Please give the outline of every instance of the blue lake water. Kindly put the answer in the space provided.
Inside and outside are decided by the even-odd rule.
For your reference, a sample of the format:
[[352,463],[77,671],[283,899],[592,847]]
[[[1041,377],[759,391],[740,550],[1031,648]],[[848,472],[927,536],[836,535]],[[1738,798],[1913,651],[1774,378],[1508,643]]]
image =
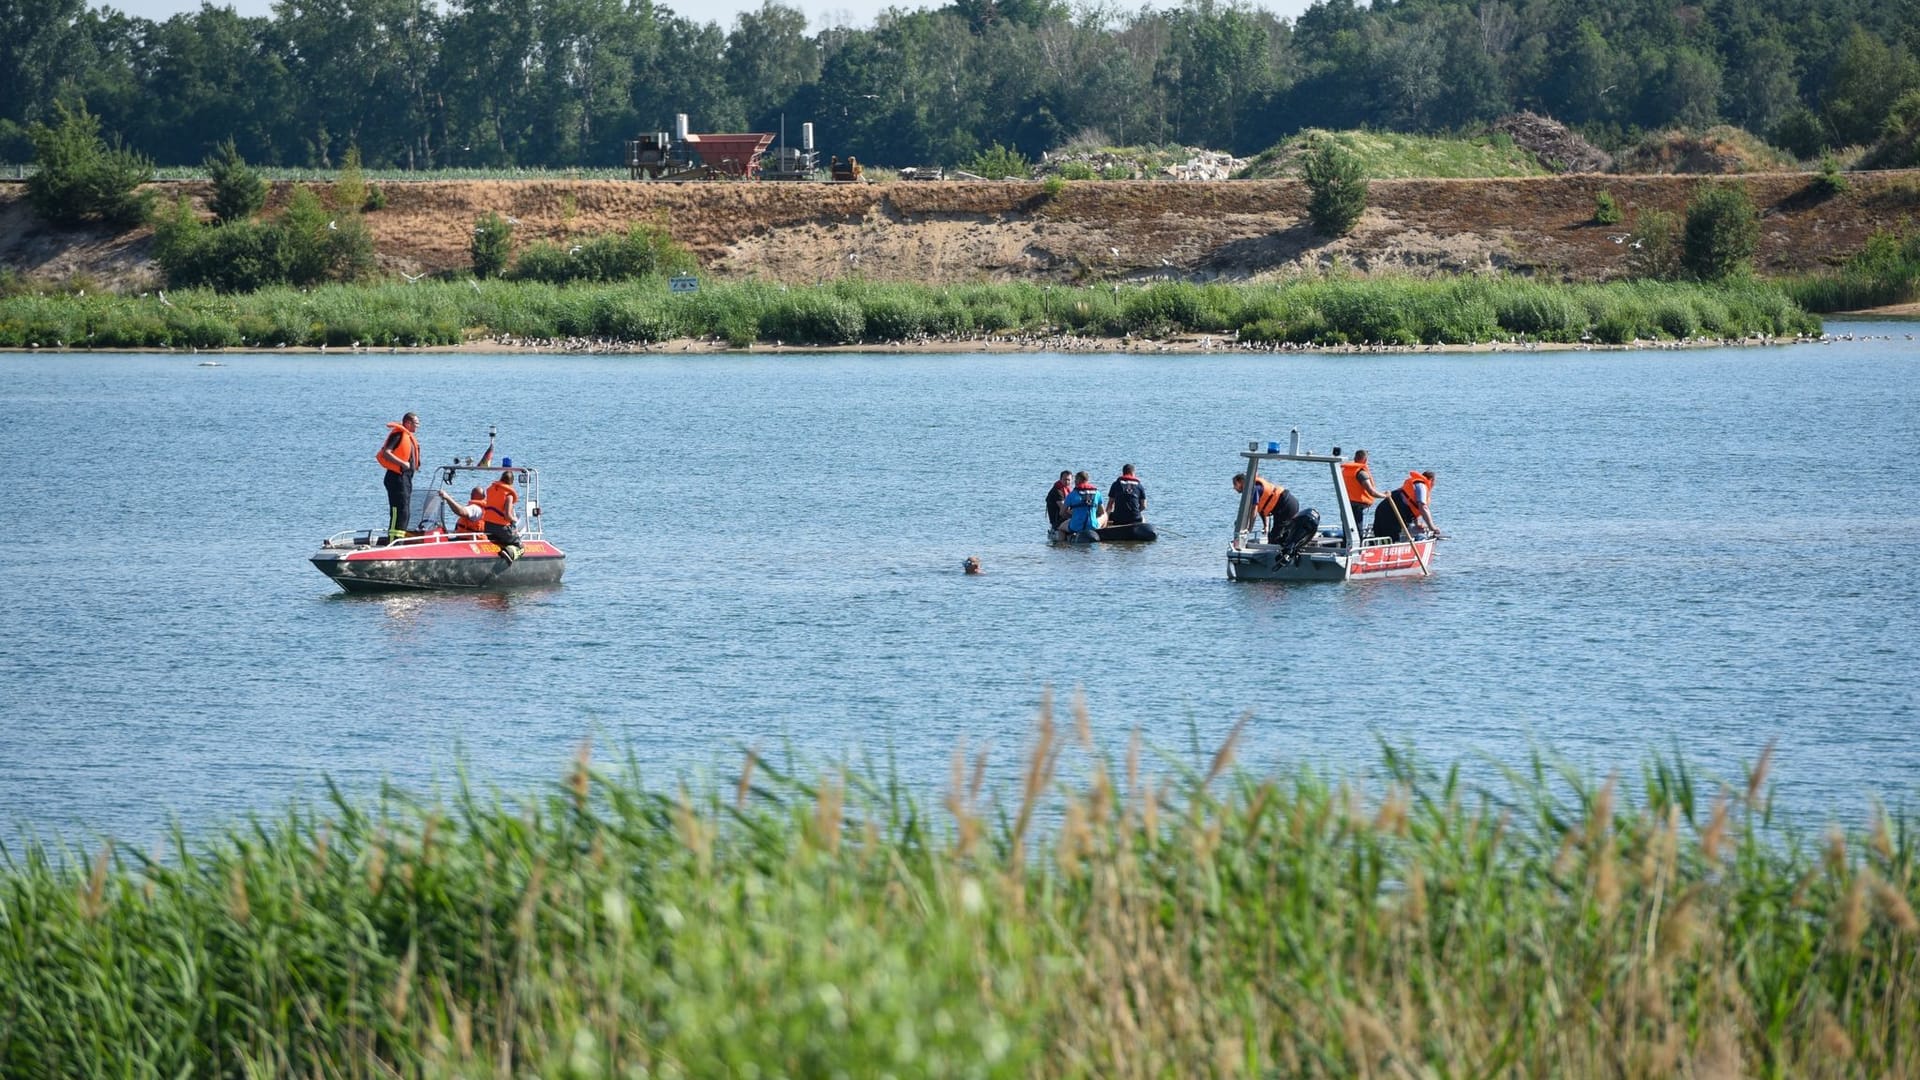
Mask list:
[[[730,773],[748,744],[818,762],[882,759],[937,798],[955,746],[987,747],[1004,779],[1028,742],[1042,690],[1083,688],[1096,733],[1116,755],[1134,727],[1173,756],[1203,756],[1246,714],[1245,765],[1364,771],[1384,738],[1442,762],[1520,762],[1537,745],[1601,773],[1677,748],[1706,771],[1729,776],[1776,740],[1782,802],[1808,819],[1857,818],[1873,792],[1899,806],[1920,793],[1920,505],[1911,494],[1920,418],[1920,325],[1831,324],[1864,340],[1768,349],[1358,356],[287,356],[85,355],[0,357],[0,444],[11,522],[0,569],[0,834],[151,836],[172,816],[198,826],[319,794],[323,775],[364,794],[386,778],[418,791],[446,785],[461,760],[479,781],[517,792],[558,779],[581,741],[637,758],[654,783]],[[502,452],[542,469],[548,535],[570,555],[564,586],[525,594],[348,597],[306,562],[322,536],[384,517],[375,448],[389,419],[418,410],[427,461],[478,453],[496,423]],[[1385,485],[1414,467],[1438,470],[1435,517],[1446,532],[1433,578],[1334,586],[1232,584],[1223,571],[1237,450],[1298,427],[1312,449],[1367,447]],[[1125,461],[1138,465],[1166,540],[1146,547],[1056,548],[1043,543],[1043,494],[1059,468],[1088,468],[1105,487]],[[1305,503],[1334,514],[1332,494],[1303,491]]]

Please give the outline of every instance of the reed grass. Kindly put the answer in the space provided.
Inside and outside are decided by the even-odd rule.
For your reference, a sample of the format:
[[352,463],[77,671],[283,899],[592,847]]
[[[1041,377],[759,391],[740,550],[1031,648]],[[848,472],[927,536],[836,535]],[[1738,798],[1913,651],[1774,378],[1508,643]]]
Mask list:
[[1182,334],[1237,336],[1242,341],[1334,345],[1474,344],[1492,341],[1599,342],[1818,333],[1821,324],[1772,285],[1749,280],[1716,285],[1670,282],[1569,285],[1512,277],[1430,279],[1314,277],[1279,284],[1235,285],[1178,282],[1060,287],[1023,282],[945,287],[849,280],[809,287],[790,287],[755,281],[711,284],[692,294],[671,294],[661,279],[563,286],[529,281],[434,281],[267,289],[238,295],[191,289],[142,295],[27,293],[0,297],[0,348],[129,348],[453,345],[479,336],[504,334],[523,339],[589,338],[626,342],[715,337],[741,347],[758,341],[824,345],[952,340],[984,335],[1164,336]]
[[1915,835],[1908,821],[1877,812],[1869,829],[1812,842],[1773,821],[1765,754],[1743,781],[1712,791],[1680,760],[1650,762],[1636,798],[1536,757],[1486,789],[1387,750],[1374,789],[1301,775],[1257,778],[1232,765],[1237,729],[1204,770],[1147,769],[1138,734],[1118,760],[1093,747],[1083,709],[1064,732],[1043,706],[1015,803],[983,794],[983,764],[956,751],[949,793],[937,809],[884,775],[833,769],[811,780],[749,753],[736,782],[695,794],[646,788],[633,761],[603,772],[584,753],[551,792],[517,802],[479,795],[467,784],[447,803],[417,803],[390,791],[374,804],[291,809],[195,842],[177,830],[165,852],[24,846],[0,871],[0,1076],[597,1076],[842,1075],[983,1076],[1434,1076],[1913,1075],[1920,1071]]

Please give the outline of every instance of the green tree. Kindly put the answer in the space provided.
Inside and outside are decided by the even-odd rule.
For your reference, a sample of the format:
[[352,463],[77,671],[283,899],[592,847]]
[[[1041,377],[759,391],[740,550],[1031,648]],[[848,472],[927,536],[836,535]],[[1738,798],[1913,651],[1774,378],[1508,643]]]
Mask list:
[[39,168],[27,181],[28,198],[37,212],[48,220],[70,224],[96,220],[125,227],[146,219],[149,202],[138,190],[154,176],[151,160],[114,142],[110,147],[100,134],[100,122],[81,102],[74,110],[61,103],[55,106],[56,125],[34,124],[28,129]]
[[1031,178],[1031,166],[1029,160],[1015,149],[1005,147],[996,142],[991,147],[975,155],[965,166],[965,170],[990,180],[1013,178]]
[[[818,44],[807,36],[807,15],[798,9],[775,0],[765,0],[759,9],[740,14],[725,42],[726,81],[734,98],[741,102],[749,124],[769,131],[785,103],[803,88],[819,81],[822,58]],[[796,123],[811,117],[794,117]]]
[[1365,210],[1368,188],[1363,166],[1356,157],[1328,138],[1303,163],[1303,176],[1310,193],[1308,212],[1315,229],[1326,237],[1344,236],[1351,232]]
[[1826,96],[1825,120],[1838,145],[1867,144],[1877,136],[1894,102],[1906,91],[1920,85],[1920,66],[1902,45],[1891,45],[1857,26],[1849,36],[1833,69]]
[[506,270],[510,262],[513,225],[495,210],[475,221],[470,247],[472,269],[477,279],[500,277]]
[[225,223],[249,219],[264,207],[268,191],[267,182],[244,161],[231,138],[222,142],[213,154],[205,159],[204,164],[213,184],[213,195],[210,201],[210,208],[218,220]]
[[367,184],[358,145],[350,145],[344,153],[338,173],[329,190],[330,202],[334,209],[349,213],[359,212],[367,202]]
[[1717,184],[1705,187],[1690,203],[1687,209],[1682,242],[1682,265],[1687,272],[1703,280],[1717,280],[1750,272],[1759,237],[1758,214],[1744,187],[1737,184]]

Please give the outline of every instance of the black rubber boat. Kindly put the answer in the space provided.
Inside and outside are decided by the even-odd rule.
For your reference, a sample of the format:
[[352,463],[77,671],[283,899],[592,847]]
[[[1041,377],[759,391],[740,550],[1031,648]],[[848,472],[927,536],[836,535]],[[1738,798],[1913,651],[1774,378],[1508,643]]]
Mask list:
[[1144,522],[1108,526],[1094,530],[1069,533],[1061,529],[1050,530],[1047,537],[1054,542],[1072,543],[1117,542],[1151,542],[1158,539],[1157,531],[1151,524]]

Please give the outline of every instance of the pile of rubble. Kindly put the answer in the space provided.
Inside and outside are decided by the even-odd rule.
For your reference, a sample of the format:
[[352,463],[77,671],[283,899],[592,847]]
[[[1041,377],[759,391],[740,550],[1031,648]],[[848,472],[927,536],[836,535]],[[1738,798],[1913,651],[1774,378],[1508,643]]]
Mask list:
[[1494,130],[1507,134],[1517,146],[1531,153],[1545,166],[1558,173],[1593,173],[1610,171],[1614,165],[1611,156],[1559,122],[1529,111],[1522,111],[1503,118],[1494,124]]
[[1033,169],[1035,177],[1090,172],[1096,179],[1160,179],[1184,181],[1224,181],[1246,164],[1246,160],[1237,158],[1228,153],[1187,146],[1176,153],[1154,150],[1136,152],[1111,148],[1098,150],[1070,149],[1046,152]]

